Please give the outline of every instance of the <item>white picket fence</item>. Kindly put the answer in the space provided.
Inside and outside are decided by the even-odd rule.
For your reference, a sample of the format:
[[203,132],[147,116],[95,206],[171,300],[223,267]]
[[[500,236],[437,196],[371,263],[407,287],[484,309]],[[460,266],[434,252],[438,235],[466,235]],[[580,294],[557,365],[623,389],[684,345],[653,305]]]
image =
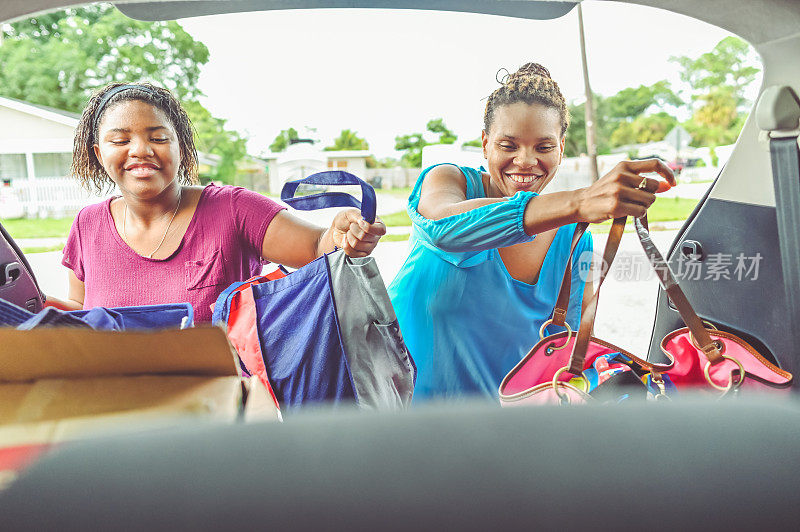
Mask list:
[[70,177],[38,177],[34,180],[24,179],[12,180],[11,187],[22,206],[22,215],[29,218],[38,218],[51,217],[56,218],[73,216],[84,206],[101,201],[115,193],[99,196],[86,190],[78,181]]

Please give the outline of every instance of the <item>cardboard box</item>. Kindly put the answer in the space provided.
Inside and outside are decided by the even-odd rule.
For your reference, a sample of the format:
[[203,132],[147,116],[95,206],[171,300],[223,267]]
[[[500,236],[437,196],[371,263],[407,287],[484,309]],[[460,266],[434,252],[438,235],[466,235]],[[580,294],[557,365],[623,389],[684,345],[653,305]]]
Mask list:
[[242,379],[234,353],[223,330],[212,325],[180,330],[110,332],[73,328],[44,328],[27,331],[0,328],[0,447],[44,444],[159,426],[167,426],[192,420],[229,422],[279,419],[279,413],[268,391],[255,379]]

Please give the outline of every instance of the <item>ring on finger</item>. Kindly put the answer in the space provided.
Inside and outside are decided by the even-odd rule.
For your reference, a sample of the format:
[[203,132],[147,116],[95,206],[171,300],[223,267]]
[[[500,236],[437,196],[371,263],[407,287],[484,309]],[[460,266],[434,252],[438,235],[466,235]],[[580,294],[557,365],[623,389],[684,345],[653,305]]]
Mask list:
[[646,177],[645,176],[637,187],[637,189],[646,191],[647,190],[648,178]]

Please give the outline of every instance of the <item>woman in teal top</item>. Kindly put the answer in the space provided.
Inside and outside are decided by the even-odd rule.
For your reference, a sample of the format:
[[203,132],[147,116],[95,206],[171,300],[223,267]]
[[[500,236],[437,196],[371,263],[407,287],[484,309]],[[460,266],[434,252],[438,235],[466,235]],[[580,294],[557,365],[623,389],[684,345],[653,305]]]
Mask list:
[[[571,241],[576,222],[599,222],[625,215],[642,216],[654,200],[660,181],[641,177],[638,173],[657,172],[674,185],[676,181],[668,168],[659,160],[625,161],[590,187],[573,191],[539,195],[554,177],[562,158],[569,117],[564,97],[544,66],[528,63],[511,75],[487,100],[482,140],[487,172],[448,164],[433,166],[422,172],[409,199],[408,211],[413,223],[409,257],[388,289],[406,342],[418,368],[414,400],[478,395],[496,399],[500,381],[539,339],[539,328],[550,318],[567,263]],[[577,330],[583,301],[591,291],[583,289],[591,266],[592,240],[588,232],[580,239],[572,260],[571,296],[566,322]],[[547,332],[557,332],[551,324]]]

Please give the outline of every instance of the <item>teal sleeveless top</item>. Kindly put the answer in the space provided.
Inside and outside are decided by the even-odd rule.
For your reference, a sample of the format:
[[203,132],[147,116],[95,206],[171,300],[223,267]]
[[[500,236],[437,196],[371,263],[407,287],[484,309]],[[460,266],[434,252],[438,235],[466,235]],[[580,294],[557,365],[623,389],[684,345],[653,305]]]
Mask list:
[[[498,249],[533,240],[523,231],[523,213],[528,202],[537,193],[519,192],[507,200],[438,220],[429,220],[418,213],[421,186],[431,167],[422,172],[410,196],[407,209],[413,223],[408,257],[388,289],[406,343],[418,369],[414,398],[415,404],[427,399],[478,396],[495,399],[502,379],[521,359],[539,339],[539,328],[551,316],[566,266],[575,223],[560,227],[545,257],[537,282],[532,285],[512,278],[501,259]],[[566,321],[575,331],[579,325],[584,282],[591,266],[592,240],[588,230],[581,239],[573,257],[570,303]],[[480,170],[459,166],[466,180],[467,199],[486,198]],[[546,331],[549,335],[564,329],[549,325]]]

